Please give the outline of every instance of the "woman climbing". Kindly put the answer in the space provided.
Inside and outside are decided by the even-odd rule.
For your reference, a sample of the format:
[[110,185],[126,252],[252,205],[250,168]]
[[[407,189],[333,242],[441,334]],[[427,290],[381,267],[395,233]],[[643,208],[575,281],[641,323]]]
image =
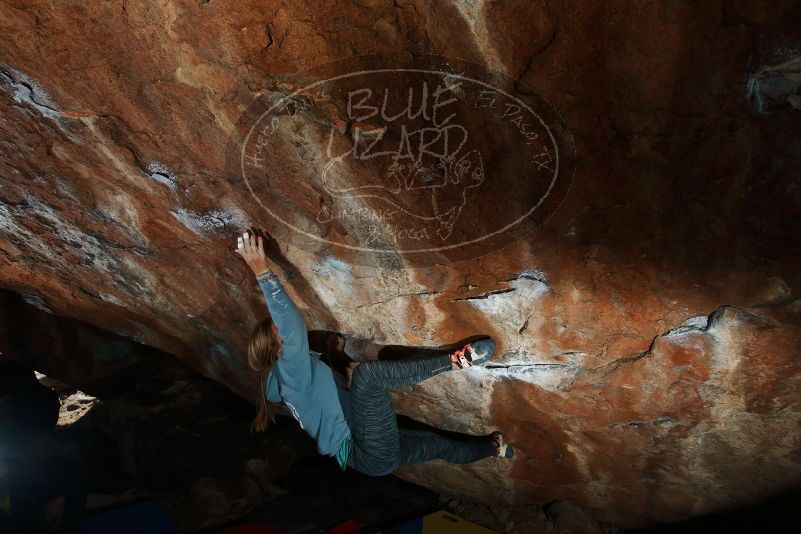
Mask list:
[[248,365],[259,374],[262,394],[260,410],[253,425],[256,430],[263,431],[282,409],[282,402],[305,431],[316,440],[319,454],[335,456],[342,470],[349,466],[367,475],[380,476],[389,474],[402,465],[441,459],[454,463],[466,464],[491,456],[513,457],[513,451],[500,432],[493,432],[484,441],[464,442],[450,439],[431,432],[399,428],[388,389],[412,385],[444,372],[485,364],[493,355],[496,342],[488,338],[465,345],[459,350],[434,352],[434,356],[409,360],[373,360],[361,362],[353,368],[349,392],[325,363],[319,361],[320,354],[309,349],[304,319],[269,266],[264,246],[270,237],[258,231],[246,231],[238,240],[236,251],[253,271],[266,300],[270,316],[256,325],[251,335],[248,350]]

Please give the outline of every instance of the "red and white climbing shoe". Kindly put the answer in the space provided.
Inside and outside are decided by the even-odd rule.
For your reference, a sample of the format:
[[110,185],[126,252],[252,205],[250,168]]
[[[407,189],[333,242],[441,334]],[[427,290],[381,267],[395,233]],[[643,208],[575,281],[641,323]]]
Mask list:
[[510,459],[514,456],[514,449],[507,443],[504,440],[502,433],[498,431],[495,431],[490,434],[492,440],[495,445],[496,449],[496,455],[502,457]]
[[483,364],[490,360],[494,353],[495,343],[491,338],[485,338],[463,346],[462,349],[453,352],[449,354],[451,361],[455,366],[454,369],[462,369]]
[[472,359],[468,353],[470,345],[463,345],[462,349],[456,350],[449,354],[451,361],[453,365],[453,369],[461,369],[473,366]]

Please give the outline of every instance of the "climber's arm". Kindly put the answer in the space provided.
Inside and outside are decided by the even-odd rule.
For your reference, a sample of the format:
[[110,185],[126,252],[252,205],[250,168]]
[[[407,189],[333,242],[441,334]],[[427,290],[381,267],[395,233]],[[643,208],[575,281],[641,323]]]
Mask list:
[[282,341],[282,353],[276,365],[279,379],[283,387],[289,387],[302,392],[311,382],[311,361],[306,327],[302,314],[286,292],[276,276],[269,270],[256,276],[265,298],[270,314],[277,328]]
[[239,238],[236,252],[241,255],[255,275],[266,300],[271,317],[276,326],[282,342],[281,352],[275,366],[282,389],[290,388],[296,391],[304,391],[311,382],[311,365],[306,326],[302,315],[277,278],[270,270],[264,248],[262,234],[248,230]]

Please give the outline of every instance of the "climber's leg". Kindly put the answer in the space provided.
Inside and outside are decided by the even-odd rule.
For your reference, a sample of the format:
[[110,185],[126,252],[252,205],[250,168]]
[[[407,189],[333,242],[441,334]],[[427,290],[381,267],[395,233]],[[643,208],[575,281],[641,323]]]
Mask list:
[[355,393],[353,384],[351,388],[352,404],[352,446],[347,464],[354,469],[368,475],[379,476],[390,474],[400,463],[400,443],[396,416],[387,390],[359,391]]
[[460,441],[454,440],[429,431],[408,429],[399,429],[401,465],[423,462],[438,459],[444,460],[451,463],[464,464],[475,462],[484,458],[497,455],[497,450],[494,443],[489,439],[474,442]]
[[362,362],[354,369],[351,381],[352,417],[352,432],[353,446],[349,456],[348,465],[360,472],[370,475],[379,476],[389,474],[401,464],[401,451],[400,438],[396,415],[387,389],[415,384],[452,368],[450,358],[447,354],[437,356],[411,360],[374,360]]
[[352,378],[352,384],[358,380],[363,387],[388,389],[412,385],[421,382],[438,374],[452,369],[452,363],[447,353],[443,350],[442,354],[419,358],[413,358],[401,360],[372,360],[361,362],[354,370]]

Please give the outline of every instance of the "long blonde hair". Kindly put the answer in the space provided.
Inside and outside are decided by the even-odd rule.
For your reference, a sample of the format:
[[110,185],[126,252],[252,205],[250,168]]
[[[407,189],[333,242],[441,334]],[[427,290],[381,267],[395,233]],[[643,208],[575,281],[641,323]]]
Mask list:
[[267,400],[266,386],[269,373],[280,352],[280,345],[273,329],[273,320],[269,317],[255,325],[250,337],[248,348],[248,364],[250,368],[259,374],[260,396],[259,411],[251,427],[251,431],[255,430],[259,432],[264,431],[270,423],[274,423],[282,404],[273,402]]

